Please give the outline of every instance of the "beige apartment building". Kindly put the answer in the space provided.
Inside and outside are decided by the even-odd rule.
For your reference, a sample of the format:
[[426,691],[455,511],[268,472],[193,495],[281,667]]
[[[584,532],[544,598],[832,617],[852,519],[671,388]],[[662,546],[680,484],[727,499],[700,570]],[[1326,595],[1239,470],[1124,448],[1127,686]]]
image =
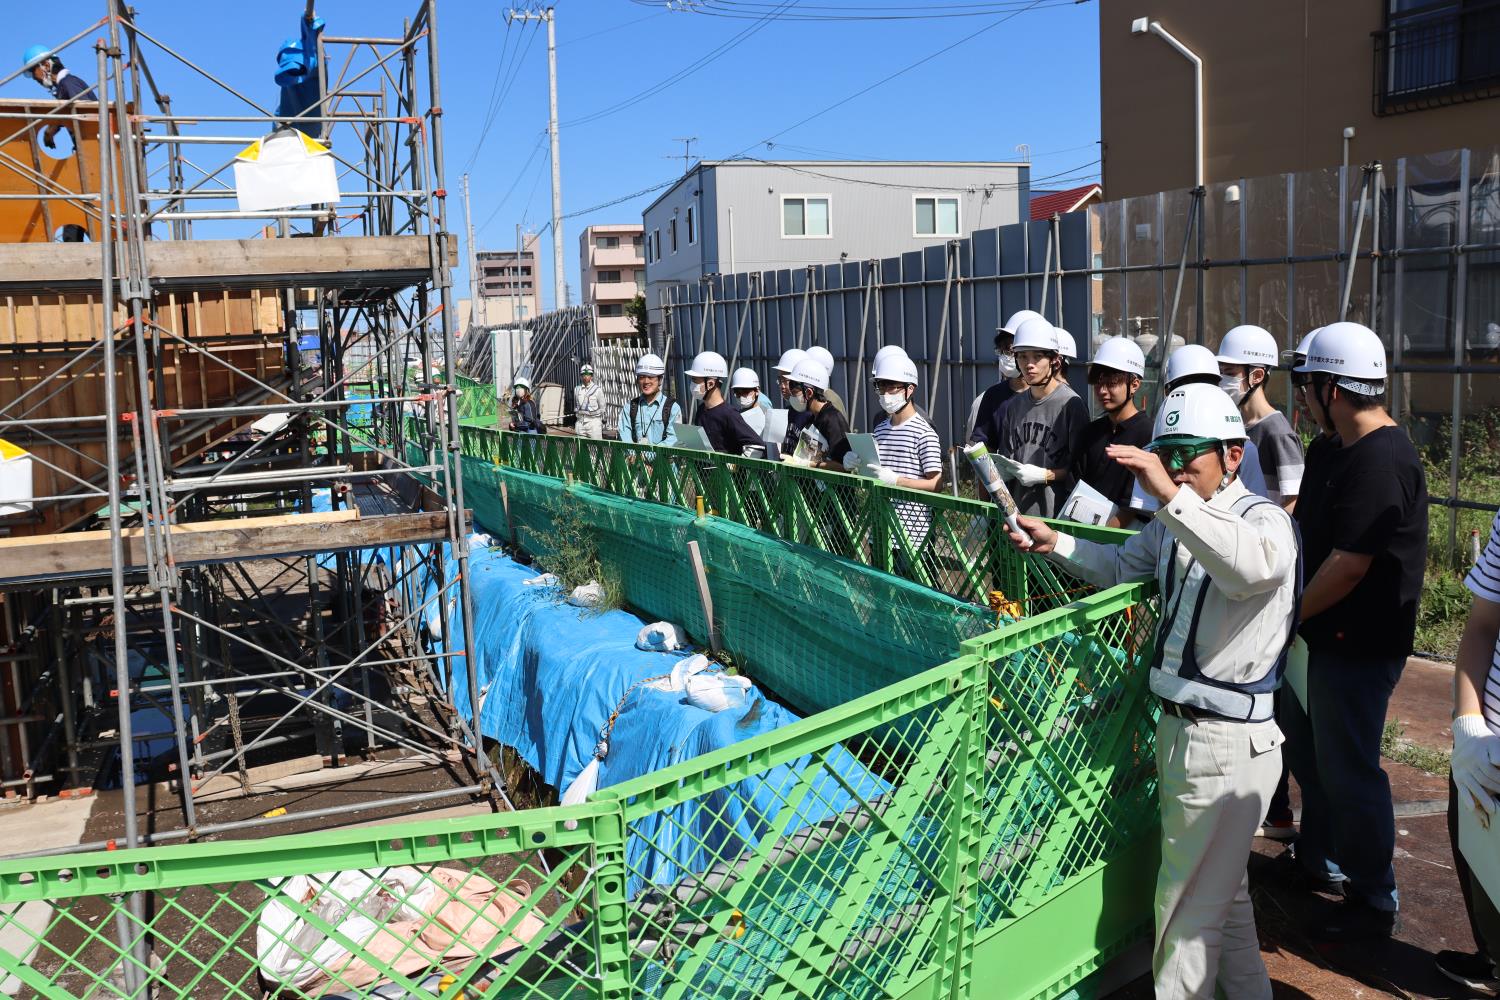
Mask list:
[[589,225],[580,236],[580,277],[583,303],[595,307],[598,333],[601,338],[637,336],[637,331],[626,309],[631,301],[645,290],[645,269],[644,230],[642,224]]
[[1099,9],[1103,189],[1111,200],[1194,186],[1193,70],[1190,62],[1156,35],[1132,32],[1133,21],[1150,17],[1200,57],[1205,67],[1205,181],[1213,183],[1333,166],[1342,162],[1345,129],[1354,129],[1347,154],[1352,165],[1461,148],[1488,150],[1500,141],[1500,53],[1500,7],[1490,0],[1254,0],[1102,0]]
[[489,250],[476,252],[478,282],[478,308],[473,311],[473,324],[481,326],[506,326],[535,319],[541,313],[538,283],[537,257],[535,249],[531,248],[518,253],[514,250]]

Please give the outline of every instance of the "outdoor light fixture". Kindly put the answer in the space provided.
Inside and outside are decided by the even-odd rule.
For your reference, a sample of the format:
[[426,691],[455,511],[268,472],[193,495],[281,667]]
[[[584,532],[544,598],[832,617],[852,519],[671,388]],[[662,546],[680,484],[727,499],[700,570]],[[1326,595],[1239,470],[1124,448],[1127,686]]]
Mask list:
[[1156,34],[1192,63],[1194,71],[1195,168],[1195,187],[1201,187],[1205,184],[1204,106],[1204,69],[1202,59],[1195,53],[1162,27],[1160,22],[1147,16],[1133,19],[1131,26],[1132,34]]

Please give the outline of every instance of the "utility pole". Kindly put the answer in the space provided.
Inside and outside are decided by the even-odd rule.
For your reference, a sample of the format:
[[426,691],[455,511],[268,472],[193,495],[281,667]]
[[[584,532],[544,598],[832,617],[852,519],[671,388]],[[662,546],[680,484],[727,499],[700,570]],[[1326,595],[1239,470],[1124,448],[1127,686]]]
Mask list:
[[474,232],[470,207],[469,176],[466,172],[462,177],[462,187],[468,248],[468,263],[471,307],[470,314],[470,326],[483,325],[480,314],[479,283],[477,268],[477,252],[474,241]]
[[552,234],[554,265],[554,286],[555,308],[563,308],[566,304],[566,289],[564,279],[562,212],[557,94],[555,23],[555,10],[549,6],[544,12],[523,12],[512,9],[506,13],[507,19],[525,21],[537,20],[546,22],[548,38],[549,113],[550,150],[552,191]]
[[[680,157],[684,162],[684,174],[686,174],[691,164],[691,155],[690,148],[692,143],[698,141],[700,137],[688,137],[674,138],[671,141],[684,143],[684,152]],[[679,158],[676,154],[671,154],[663,157],[664,158],[674,159]]]

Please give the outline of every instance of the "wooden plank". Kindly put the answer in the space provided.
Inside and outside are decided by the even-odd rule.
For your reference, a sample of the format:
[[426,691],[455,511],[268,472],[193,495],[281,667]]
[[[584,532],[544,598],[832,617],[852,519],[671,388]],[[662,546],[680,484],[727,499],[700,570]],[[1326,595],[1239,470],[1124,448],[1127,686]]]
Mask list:
[[[443,538],[448,522],[444,512],[402,514],[361,520],[356,509],[331,512],[275,516],[179,525],[172,527],[172,551],[176,564],[185,565],[304,555],[355,548],[411,544]],[[41,580],[101,576],[110,570],[109,531],[93,531],[0,539],[0,585],[12,585]],[[140,528],[125,531],[127,570],[134,572],[145,569],[144,539]]]

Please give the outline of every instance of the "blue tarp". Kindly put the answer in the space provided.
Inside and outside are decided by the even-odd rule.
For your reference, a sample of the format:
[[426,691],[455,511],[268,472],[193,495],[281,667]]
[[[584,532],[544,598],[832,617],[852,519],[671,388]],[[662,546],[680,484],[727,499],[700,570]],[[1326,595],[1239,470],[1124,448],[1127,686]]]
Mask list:
[[304,17],[299,20],[299,37],[284,39],[277,52],[278,69],[274,79],[280,90],[276,116],[315,139],[322,133],[323,125],[319,122],[298,122],[293,119],[303,115],[319,115],[318,105],[322,97],[318,73],[317,42],[325,23],[319,16],[309,20]]

